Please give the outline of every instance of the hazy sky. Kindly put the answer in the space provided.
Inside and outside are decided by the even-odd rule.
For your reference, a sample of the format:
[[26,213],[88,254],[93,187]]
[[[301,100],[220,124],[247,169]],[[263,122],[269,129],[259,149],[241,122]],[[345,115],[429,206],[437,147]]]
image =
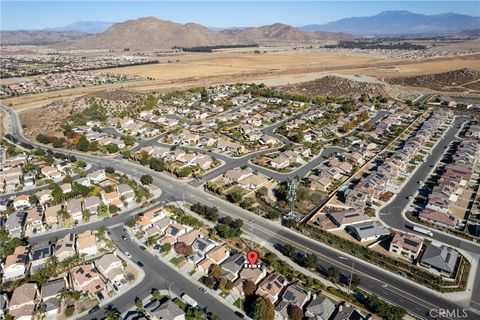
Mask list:
[[480,1],[391,1],[387,0],[379,1],[241,1],[218,1],[214,2],[200,1],[63,1],[6,1],[0,0],[1,21],[0,30],[38,29],[61,26],[77,21],[111,21],[116,22],[148,16],[152,16],[181,23],[194,22],[212,27],[257,26],[279,22],[297,26],[308,24],[319,24],[353,16],[365,16],[374,15],[385,10],[407,10],[418,13],[433,14],[452,12],[480,16]]

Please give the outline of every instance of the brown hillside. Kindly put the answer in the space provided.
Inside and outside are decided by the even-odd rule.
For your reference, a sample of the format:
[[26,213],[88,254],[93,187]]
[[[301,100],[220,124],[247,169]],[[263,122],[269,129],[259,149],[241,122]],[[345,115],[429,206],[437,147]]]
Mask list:
[[134,50],[142,50],[169,49],[175,46],[186,47],[205,46],[225,44],[230,44],[229,39],[223,35],[200,25],[191,23],[183,24],[176,23],[169,21],[165,21],[152,17],[147,17],[115,24],[104,32],[83,39],[76,43],[65,46],[68,48],[85,49],[119,49],[128,48]]
[[480,72],[466,68],[440,73],[430,74],[411,77],[399,77],[384,79],[389,83],[398,85],[429,88],[437,90],[469,88],[476,88],[479,84],[475,84],[480,80]]
[[387,95],[383,85],[365,82],[361,81],[357,81],[335,76],[325,76],[325,77],[305,82],[279,87],[279,90],[286,92],[314,96],[350,96],[354,97],[359,96],[362,92],[371,95]]
[[327,32],[310,32],[301,30],[285,24],[277,23],[275,24],[252,28],[223,30],[221,33],[231,36],[235,42],[240,43],[268,43],[268,44],[280,42],[285,43],[310,43],[317,42],[321,40],[335,40],[347,38],[351,38],[351,36]]

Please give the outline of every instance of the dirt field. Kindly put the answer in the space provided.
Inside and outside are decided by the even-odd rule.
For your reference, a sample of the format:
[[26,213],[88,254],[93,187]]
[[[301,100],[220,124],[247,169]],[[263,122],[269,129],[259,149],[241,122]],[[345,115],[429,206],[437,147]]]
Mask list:
[[330,55],[310,53],[297,53],[292,52],[288,53],[247,54],[239,53],[200,53],[193,55],[186,55],[178,57],[180,62],[136,66],[112,69],[106,69],[105,72],[128,74],[140,74],[145,77],[152,77],[158,80],[169,80],[181,78],[233,74],[240,74],[250,72],[257,72],[261,73],[270,72],[280,72],[295,69],[311,69],[311,71],[320,71],[326,67],[351,66],[377,63],[387,61],[387,59],[373,56],[364,55],[339,57],[335,55]]
[[356,69],[345,71],[345,73],[360,72],[372,76],[377,77],[381,79],[390,77],[407,76],[413,76],[451,71],[463,68],[469,68],[480,72],[480,57],[476,56],[469,59],[460,57],[448,59],[435,59],[418,62],[400,64],[396,65],[393,62],[391,66]]
[[76,97],[90,93],[101,91],[107,88],[126,88],[138,90],[147,90],[166,91],[196,86],[205,86],[224,83],[247,82],[263,82],[269,85],[283,85],[311,80],[328,74],[339,75],[346,75],[370,82],[376,81],[370,77],[384,78],[398,76],[406,76],[430,73],[435,73],[464,68],[469,68],[480,71],[480,54],[460,57],[438,58],[420,61],[407,61],[379,56],[355,54],[347,56],[320,53],[290,52],[272,52],[264,54],[220,52],[216,53],[193,53],[168,58],[172,61],[180,60],[179,62],[127,67],[102,70],[106,72],[129,74],[137,74],[144,77],[150,77],[155,79],[93,87],[71,89],[15,98],[4,99],[0,101],[20,110],[24,110],[51,102],[58,99],[69,97]]

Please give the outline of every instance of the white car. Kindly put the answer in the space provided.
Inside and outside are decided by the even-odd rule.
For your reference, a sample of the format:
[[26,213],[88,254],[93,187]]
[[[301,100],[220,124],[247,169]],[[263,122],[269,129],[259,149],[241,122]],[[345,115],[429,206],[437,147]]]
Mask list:
[[132,257],[130,253],[129,252],[125,252],[125,254],[127,257],[131,259]]

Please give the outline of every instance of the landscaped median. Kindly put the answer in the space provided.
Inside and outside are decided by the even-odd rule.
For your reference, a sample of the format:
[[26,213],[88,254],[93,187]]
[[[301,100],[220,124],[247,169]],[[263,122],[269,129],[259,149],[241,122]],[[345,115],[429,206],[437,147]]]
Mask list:
[[[158,250],[154,254],[161,259],[172,264],[187,276],[197,280],[227,302],[259,319],[258,315],[267,310],[273,314],[282,312],[280,307],[287,297],[280,293],[285,290],[299,293],[303,292],[308,296],[325,296],[338,302],[342,300],[357,308],[363,309],[363,313],[374,313],[374,319],[401,319],[406,313],[404,309],[387,303],[374,296],[356,289],[360,279],[353,274],[351,285],[356,294],[349,294],[341,285],[347,284],[344,277],[334,267],[329,275],[308,274],[317,271],[320,264],[316,254],[303,254],[297,251],[294,257],[277,255],[275,248],[257,244],[247,235],[242,235],[243,224],[241,220],[233,220],[227,217],[221,217],[216,207],[210,207],[198,203],[192,205],[166,206],[164,211],[153,213],[146,213],[143,217],[127,222],[128,226],[140,231],[149,251]],[[256,250],[264,267],[256,272],[242,267],[248,250]],[[268,292],[267,297],[271,295],[269,283],[274,283],[271,278],[280,277],[282,283],[276,295],[272,296],[273,300],[282,301],[275,306],[262,297],[264,292]],[[295,311],[307,311],[309,298]],[[160,237],[152,237],[152,232],[158,232],[157,228],[165,230]],[[213,249],[201,249],[205,246],[211,246]],[[329,278],[323,281],[320,276]],[[220,253],[223,258],[219,258]]]

